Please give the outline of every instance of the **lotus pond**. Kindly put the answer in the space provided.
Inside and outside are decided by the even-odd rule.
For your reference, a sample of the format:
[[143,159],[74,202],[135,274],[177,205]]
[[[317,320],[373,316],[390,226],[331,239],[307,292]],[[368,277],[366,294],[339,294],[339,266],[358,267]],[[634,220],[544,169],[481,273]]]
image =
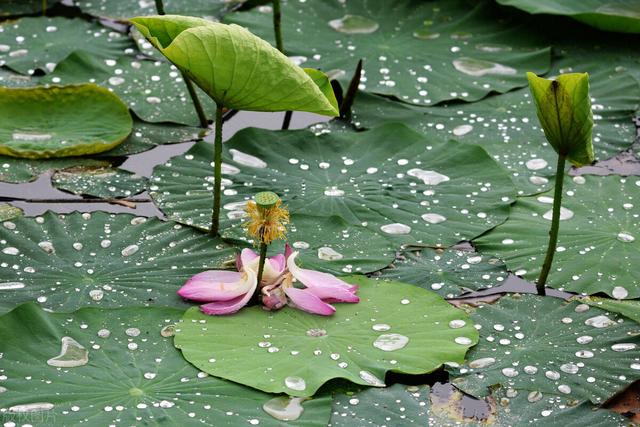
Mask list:
[[636,119],[640,105],[640,3],[634,0],[138,0],[0,0],[0,426],[330,426],[334,427],[459,426],[628,426],[640,421],[640,152]]

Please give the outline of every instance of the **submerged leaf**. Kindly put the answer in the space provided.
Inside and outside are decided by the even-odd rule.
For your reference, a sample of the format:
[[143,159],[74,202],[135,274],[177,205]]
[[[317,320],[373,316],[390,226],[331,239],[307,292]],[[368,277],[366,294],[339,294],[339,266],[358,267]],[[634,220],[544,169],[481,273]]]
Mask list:
[[106,89],[93,84],[24,88],[8,88],[0,87],[0,154],[31,159],[74,156],[99,153],[109,150],[123,142],[132,130],[133,122],[127,107],[117,96]]
[[545,79],[537,76],[529,71],[527,75],[531,92],[536,105],[537,114],[549,142],[559,155],[565,155],[576,167],[591,164],[594,160],[592,137],[593,119],[589,94],[589,78],[587,73],[571,73],[560,75],[554,80]]
[[172,15],[139,17],[130,20],[141,33],[172,62],[186,74],[220,105],[239,110],[264,111],[282,111],[286,110],[303,111],[332,116],[338,116],[337,103],[326,77],[322,78],[318,70],[304,70],[294,64],[285,56],[266,42],[240,26],[215,23],[204,19]]

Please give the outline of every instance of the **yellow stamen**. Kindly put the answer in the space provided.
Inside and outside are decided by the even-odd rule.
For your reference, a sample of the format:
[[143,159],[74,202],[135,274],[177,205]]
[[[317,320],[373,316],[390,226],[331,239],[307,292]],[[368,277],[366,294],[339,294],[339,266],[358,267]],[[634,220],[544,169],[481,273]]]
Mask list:
[[247,229],[248,235],[254,238],[257,242],[268,244],[275,240],[284,240],[286,231],[286,226],[289,222],[289,213],[287,209],[281,206],[282,202],[280,199],[270,207],[266,208],[258,206],[254,201],[247,202],[247,211],[249,220],[242,225]]

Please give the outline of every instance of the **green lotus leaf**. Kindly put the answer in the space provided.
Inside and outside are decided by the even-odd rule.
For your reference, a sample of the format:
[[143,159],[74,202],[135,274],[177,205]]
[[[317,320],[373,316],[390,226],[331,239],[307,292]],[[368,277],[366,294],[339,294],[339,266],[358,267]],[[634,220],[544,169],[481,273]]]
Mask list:
[[36,69],[46,73],[53,71],[57,63],[63,60],[70,54],[77,51],[87,51],[106,61],[114,60],[128,51],[134,52],[135,44],[124,34],[115,31],[111,31],[97,23],[76,18],[72,19],[61,17],[27,17],[12,21],[5,21],[0,26],[0,64],[25,75],[31,75]]
[[[292,215],[305,215],[324,219],[335,215],[353,227],[364,227],[398,247],[402,244],[417,244],[446,247],[473,238],[505,221],[515,194],[510,178],[482,148],[455,141],[431,140],[401,124],[392,123],[364,132],[333,132],[316,134],[308,130],[297,130],[276,132],[250,128],[237,133],[223,145],[223,174],[226,179],[222,199],[223,205],[242,206],[258,191],[273,191],[282,196]],[[160,208],[173,220],[204,228],[210,227],[211,209],[211,161],[213,148],[210,144],[198,143],[188,152],[155,169],[151,182],[151,195]],[[238,238],[245,235],[240,215],[229,215],[221,220],[221,231],[225,237]],[[302,239],[311,242],[304,234],[317,235],[318,225],[308,221],[296,227]],[[349,245],[349,232],[340,240]],[[359,250],[363,247],[359,242],[351,248]],[[376,243],[370,250],[379,250]]]
[[49,8],[59,2],[59,0],[48,0],[44,2],[41,0],[3,0],[1,9],[0,10],[0,16],[9,16],[24,15],[42,13],[43,11],[43,6]]
[[[282,4],[282,30],[286,54],[303,61],[304,66],[318,68],[328,73],[333,70],[339,70],[337,79],[348,85],[359,58],[364,59],[360,90],[391,96],[408,103],[419,105],[432,105],[447,100],[477,101],[492,92],[506,92],[515,88],[526,86],[524,71],[528,70],[543,74],[548,71],[551,51],[539,32],[531,31],[532,24],[524,17],[515,15],[489,1],[443,0],[436,1],[410,0],[310,0],[306,1],[289,1]],[[236,12],[225,15],[225,22],[232,22],[246,27],[260,37],[270,41],[274,39],[272,13],[266,8],[254,8],[248,11]]]
[[115,95],[106,89],[93,84],[26,88],[8,88],[0,87],[0,154],[31,159],[75,156],[99,153],[110,150],[124,141],[132,131],[133,121],[125,104]]
[[607,298],[591,297],[581,300],[590,305],[607,311],[621,314],[639,323],[640,323],[640,300],[615,300]]
[[210,22],[204,19],[171,15],[140,17],[130,20],[148,40],[220,105],[239,110],[264,111],[282,111],[286,110],[303,111],[332,116],[338,116],[338,106],[326,76],[322,80],[317,70],[305,71],[294,64],[285,56],[263,40],[255,36],[243,27]]
[[[304,427],[325,427],[329,419],[331,406],[330,396],[322,395],[307,401],[293,400],[290,412],[298,417],[295,421],[287,422],[268,413],[266,409],[281,407],[282,398],[209,376],[187,363],[172,345],[173,328],[183,312],[174,308],[81,309],[72,313],[50,313],[29,302],[0,318],[0,352],[3,356],[0,380],[0,418],[5,426],[29,424],[34,427],[75,426],[87,425],[98,426],[120,425],[127,426],[197,426],[236,427],[240,426],[283,427],[289,425]],[[61,351],[63,343],[67,343],[66,352]]]
[[640,33],[640,12],[637,1],[633,0],[520,0],[496,0],[501,4],[515,7],[534,14],[543,14],[566,15],[597,28],[608,31],[631,33]]
[[589,77],[587,73],[573,73],[563,74],[553,79],[544,79],[530,72],[527,75],[531,92],[536,105],[537,115],[545,133],[546,138],[558,154],[566,157],[576,166],[582,166],[590,164],[594,161],[592,138],[593,118],[589,93]]
[[446,298],[453,298],[466,291],[472,291],[489,288],[500,285],[509,274],[501,260],[478,253],[458,250],[451,248],[443,251],[426,248],[419,251],[403,251],[391,267],[381,271],[380,278],[394,280],[416,285],[422,288],[433,291]]
[[537,423],[546,427],[627,427],[630,421],[621,415],[605,409],[598,409],[587,402],[580,404],[569,398],[549,394],[529,393],[502,387],[494,391],[486,403],[477,401],[454,388],[441,385],[432,390],[427,385],[411,386],[397,384],[383,389],[372,388],[338,393],[334,396],[331,427],[391,426],[396,427],[413,427],[417,425],[444,427],[479,427],[494,426],[499,427],[518,426]]
[[23,212],[22,209],[13,206],[7,203],[0,203],[0,221],[6,221],[22,216]]
[[[555,261],[547,282],[548,286],[582,294],[592,294],[603,292],[618,299],[640,298],[640,272],[637,267],[640,263],[640,240],[638,233],[640,222],[637,211],[640,180],[610,176],[604,177],[578,176],[565,181],[565,196],[562,201],[557,249],[555,255]],[[514,205],[507,221],[473,242],[481,253],[491,254],[503,259],[508,268],[532,282],[537,279],[544,259],[553,202],[553,192],[547,192],[535,197],[520,198]]]
[[476,343],[478,333],[462,311],[453,307],[435,293],[398,282],[376,281],[359,276],[345,277],[345,281],[359,285],[360,302],[356,304],[338,304],[336,313],[331,316],[319,316],[288,307],[275,312],[267,312],[258,306],[248,307],[231,316],[207,316],[196,307],[188,310],[176,328],[175,344],[187,360],[205,372],[268,392],[286,393],[293,396],[311,396],[326,382],[334,378],[343,378],[362,385],[383,387],[386,371],[414,374],[429,373],[447,362],[461,363],[468,348]]
[[148,183],[147,179],[131,172],[122,169],[111,167],[96,167],[78,166],[57,171],[52,175],[51,180],[53,186],[58,189],[75,194],[107,199],[112,199],[128,197],[141,193],[146,189]]
[[[74,5],[78,7],[84,12],[94,16],[104,17],[117,20],[124,21],[133,16],[150,15],[156,15],[157,11],[153,0],[131,1],[133,0],[75,0]],[[205,17],[211,20],[214,20],[227,10],[240,4],[246,0],[164,0],[163,5],[166,13]]]
[[470,308],[472,321],[477,325],[480,332],[480,343],[467,354],[467,363],[457,368],[449,367],[453,377],[452,381],[459,389],[476,396],[488,395],[492,386],[499,385],[517,390],[568,397],[578,401],[590,401],[599,405],[635,381],[640,379],[640,364],[638,358],[638,349],[640,345],[640,326],[630,319],[578,302],[567,302],[561,299],[531,295],[504,296],[496,303]]
[[219,268],[226,262],[234,259],[235,252],[232,248],[197,231],[179,224],[124,214],[115,215],[102,212],[62,215],[48,212],[36,218],[20,217],[0,223],[0,258],[3,262],[0,271],[0,314],[12,309],[19,303],[36,300],[45,308],[58,311],[70,311],[87,306],[98,306],[106,308],[133,306],[169,306],[183,308],[187,306],[175,292],[193,275],[202,271]]
[[[359,127],[372,128],[386,122],[401,122],[434,139],[453,139],[481,146],[509,173],[520,195],[536,194],[551,188],[555,174],[556,154],[541,131],[528,87],[507,93],[488,97],[474,103],[445,105],[426,108],[397,102],[384,97],[365,93],[358,94],[353,109],[353,120]],[[640,84],[630,73],[637,65],[627,71],[619,66],[605,66],[601,64],[619,64],[621,58],[611,52],[598,51],[594,41],[584,42],[584,49],[561,50],[565,56],[554,64],[552,73],[574,68],[588,71],[590,76],[590,93],[594,115],[593,142],[594,154],[598,160],[605,160],[630,147],[636,137],[636,129],[633,118],[639,105],[640,95]],[[628,50],[625,55],[632,55]]]

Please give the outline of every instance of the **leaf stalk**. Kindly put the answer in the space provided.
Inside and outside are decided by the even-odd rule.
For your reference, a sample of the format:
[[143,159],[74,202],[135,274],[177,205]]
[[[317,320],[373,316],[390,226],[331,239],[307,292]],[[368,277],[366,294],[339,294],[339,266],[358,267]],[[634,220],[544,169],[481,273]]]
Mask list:
[[217,103],[215,122],[214,149],[214,182],[213,209],[212,213],[210,235],[215,237],[219,235],[219,220],[221,200],[221,184],[222,146],[223,107],[222,105]]

